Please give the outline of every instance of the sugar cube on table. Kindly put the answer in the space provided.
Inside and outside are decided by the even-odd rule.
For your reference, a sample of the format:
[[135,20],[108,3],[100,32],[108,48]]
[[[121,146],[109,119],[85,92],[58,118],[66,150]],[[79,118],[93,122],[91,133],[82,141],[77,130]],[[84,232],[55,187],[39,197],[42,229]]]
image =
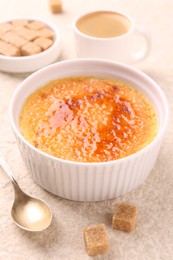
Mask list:
[[85,228],[84,229],[84,239],[88,255],[91,256],[95,256],[99,254],[101,254],[105,252],[109,249],[109,242],[107,234],[105,225],[103,224],[98,224],[100,225],[89,226]]
[[59,13],[62,12],[62,4],[61,0],[49,0],[49,4],[51,12],[55,14],[55,13]]
[[137,212],[137,207],[133,205],[125,203],[122,203],[117,205],[115,212],[112,219],[112,228],[115,229],[120,230],[126,232],[130,232],[134,230],[136,224]]

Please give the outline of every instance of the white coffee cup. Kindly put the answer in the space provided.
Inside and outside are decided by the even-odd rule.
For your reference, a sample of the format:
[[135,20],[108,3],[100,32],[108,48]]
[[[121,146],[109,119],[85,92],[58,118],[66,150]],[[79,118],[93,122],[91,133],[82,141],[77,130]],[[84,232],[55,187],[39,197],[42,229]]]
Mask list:
[[[129,63],[134,63],[132,62],[138,61],[144,58],[148,55],[150,47],[150,37],[148,31],[144,28],[140,26],[135,25],[133,19],[127,15],[123,13],[113,11],[105,10],[100,10],[87,13],[81,15],[76,18],[73,24],[73,29],[74,33],[75,41],[76,54],[78,58],[98,58],[107,59]],[[137,42],[139,46],[138,45],[138,50],[136,50]],[[143,40],[141,45],[141,37]]]

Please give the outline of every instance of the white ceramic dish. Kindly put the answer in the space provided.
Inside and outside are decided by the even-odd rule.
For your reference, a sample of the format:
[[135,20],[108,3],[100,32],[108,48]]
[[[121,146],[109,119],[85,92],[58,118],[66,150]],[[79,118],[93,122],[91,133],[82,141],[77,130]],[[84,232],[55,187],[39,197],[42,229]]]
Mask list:
[[[61,197],[72,200],[83,201],[99,201],[114,198],[127,192],[133,189],[143,182],[143,181],[150,173],[154,165],[159,152],[165,131],[168,119],[168,105],[164,94],[160,87],[153,80],[143,73],[138,70],[126,65],[105,60],[89,59],[79,59],[60,62],[49,66],[38,71],[27,78],[17,89],[10,103],[10,119],[11,125],[16,137],[21,153],[30,173],[35,181],[43,188]],[[117,79],[127,82],[139,89],[147,96],[153,105],[157,114],[159,125],[159,129],[158,134],[154,141],[146,147],[133,155],[114,161],[98,163],[81,163],[68,161],[48,155],[40,151],[27,142],[20,133],[20,129],[18,123],[19,115],[22,106],[28,95],[49,81],[60,78],[72,76],[79,76],[81,75]]]
[[[114,61],[124,62],[130,64],[141,60],[147,57],[150,51],[151,38],[147,29],[140,25],[137,25],[131,17],[127,14],[107,9],[102,11],[102,10],[97,10],[90,12],[86,12],[80,15],[74,20],[73,25],[74,40],[75,44],[76,54],[78,58],[97,58],[108,59]],[[83,17],[88,17],[92,18],[93,14],[97,14],[101,13],[108,14],[114,15],[112,17],[112,23],[113,21],[113,17],[116,18],[117,14],[125,22],[130,25],[128,31],[121,35],[114,37],[95,37],[84,33],[78,28],[78,24],[82,19],[84,24],[85,24]],[[89,28],[93,23],[90,19],[90,21],[87,25]],[[97,16],[95,15],[93,20],[97,25],[96,18]],[[141,44],[140,39],[144,39],[143,44]],[[140,43],[140,47],[135,50],[135,46],[139,46]],[[111,26],[116,28],[117,24],[113,25]],[[103,31],[106,30],[103,25]]]
[[56,61],[59,56],[61,47],[60,46],[60,33],[58,28],[54,24],[47,20],[36,17],[12,17],[14,18],[3,20],[1,20],[0,23],[11,22],[9,21],[24,19],[30,21],[39,21],[43,23],[54,32],[55,37],[53,45],[46,50],[40,53],[33,55],[29,56],[9,57],[11,56],[0,55],[0,70],[3,71],[17,73],[32,72],[44,67]]

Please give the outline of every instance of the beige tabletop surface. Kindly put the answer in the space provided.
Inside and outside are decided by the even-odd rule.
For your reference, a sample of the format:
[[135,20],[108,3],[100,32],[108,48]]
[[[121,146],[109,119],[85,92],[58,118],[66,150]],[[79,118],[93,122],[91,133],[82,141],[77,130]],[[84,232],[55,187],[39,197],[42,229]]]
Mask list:
[[[52,260],[85,260],[89,259],[122,260],[173,260],[173,129],[172,111],[173,107],[173,0],[93,0],[62,0],[63,12],[59,14],[51,14],[47,0],[0,0],[0,18],[10,18],[14,16],[37,16],[50,20],[60,29],[62,44],[61,54],[58,61],[75,58],[74,42],[72,28],[72,22],[78,14],[95,9],[111,9],[125,12],[131,16],[137,24],[141,24],[150,30],[152,41],[152,48],[148,57],[144,60],[133,65],[147,74],[157,82],[166,94],[170,107],[170,117],[168,129],[156,164],[150,175],[140,187],[118,198],[112,200],[92,203],[69,201],[46,192],[33,181],[22,160],[20,153],[10,126],[8,115],[8,108],[11,97],[18,86],[29,74],[17,74],[0,72],[0,149],[14,173],[21,187],[28,193],[47,201],[53,211],[53,220],[51,226],[43,232],[37,233],[31,233],[20,229],[13,222],[10,213],[14,195],[12,184],[0,168],[0,259]],[[106,253],[92,258],[87,255],[83,238],[83,228],[89,225],[105,223],[110,241],[110,250]],[[139,211],[136,228],[132,233],[125,233],[111,229],[111,221],[114,208],[117,202],[123,202],[135,203]]]

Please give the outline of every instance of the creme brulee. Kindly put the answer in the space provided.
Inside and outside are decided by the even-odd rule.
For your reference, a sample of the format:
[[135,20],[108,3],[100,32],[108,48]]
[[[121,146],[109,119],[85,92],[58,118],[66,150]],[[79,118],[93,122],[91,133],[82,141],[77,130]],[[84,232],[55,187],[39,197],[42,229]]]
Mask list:
[[157,120],[155,112],[149,101],[137,90],[123,83],[110,80],[91,77],[75,77],[73,78],[66,78],[52,81],[29,96],[22,109],[19,122],[22,135],[34,146],[44,152],[59,158],[73,161],[84,162],[102,162],[119,159],[130,155],[140,150],[151,142],[157,134]]

